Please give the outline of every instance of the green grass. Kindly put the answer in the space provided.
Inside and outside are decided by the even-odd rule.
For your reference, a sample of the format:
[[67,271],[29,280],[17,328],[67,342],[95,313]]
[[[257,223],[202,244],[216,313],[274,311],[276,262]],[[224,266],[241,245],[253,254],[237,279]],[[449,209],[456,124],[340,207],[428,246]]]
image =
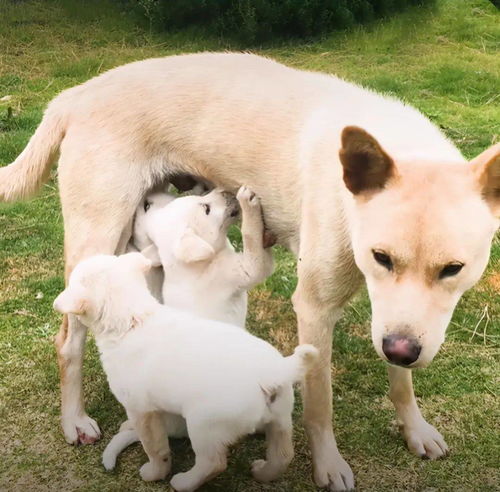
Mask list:
[[[479,285],[464,296],[453,318],[446,343],[430,368],[416,373],[415,385],[424,415],[443,432],[453,452],[448,459],[436,462],[422,461],[408,453],[394,425],[394,413],[388,400],[384,365],[376,358],[369,336],[369,305],[364,292],[351,304],[335,332],[333,372],[335,423],[339,446],[355,473],[360,490],[389,490],[500,490],[498,387],[500,326],[500,242],[496,240],[489,268]],[[116,473],[106,473],[100,465],[101,451],[123,418],[123,411],[109,392],[93,343],[89,344],[85,365],[85,389],[88,411],[99,421],[105,437],[97,446],[72,448],[65,444],[59,428],[59,396],[57,366],[52,340],[60,321],[50,305],[62,286],[62,224],[56,186],[52,180],[38,197],[26,203],[0,206],[0,463],[0,490],[164,490],[165,484],[143,484],[136,473],[145,456],[138,445],[124,454]],[[408,12],[396,18],[306,44],[290,43],[254,50],[296,67],[333,73],[407,100],[432,118],[470,158],[498,139],[500,127],[500,56],[499,52],[500,26],[498,11],[486,0],[439,0],[435,9]],[[105,70],[133,60],[177,53],[230,48],[220,40],[203,38],[195,33],[156,34],[132,14],[120,12],[113,2],[38,1],[16,2],[0,0],[0,97],[12,95],[11,101],[0,103],[0,163],[11,162],[23,148],[39,122],[46,103],[59,92]],[[287,252],[277,251],[278,271],[250,296],[249,328],[287,352],[296,342],[294,317],[289,299],[296,282],[293,259]],[[232,450],[229,470],[203,489],[209,491],[314,491],[310,475],[310,458],[300,421],[300,397],[296,409],[296,458],[285,478],[271,486],[259,486],[250,477],[248,463],[263,453],[263,441],[252,437]],[[174,470],[186,469],[193,458],[187,442],[174,443]]]

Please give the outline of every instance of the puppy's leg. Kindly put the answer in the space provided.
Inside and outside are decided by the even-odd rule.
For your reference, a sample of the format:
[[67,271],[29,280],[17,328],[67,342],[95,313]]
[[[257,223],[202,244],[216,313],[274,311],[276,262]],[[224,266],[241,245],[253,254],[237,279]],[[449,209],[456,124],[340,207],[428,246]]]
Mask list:
[[388,365],[388,372],[390,387],[389,396],[395,407],[401,431],[407,443],[409,450],[413,453],[424,458],[435,459],[445,456],[448,452],[448,448],[442,436],[432,425],[428,424],[422,416],[417,404],[414,394],[412,382],[412,374],[410,369]]
[[178,492],[190,492],[196,490],[204,483],[213,478],[225,470],[227,466],[227,443],[234,441],[233,436],[228,436],[228,429],[225,425],[214,423],[193,423],[192,419],[187,418],[188,431],[192,447],[195,454],[195,464],[188,472],[175,474],[169,484]]
[[150,461],[146,463],[140,468],[140,474],[143,480],[150,481],[162,480],[170,473],[171,465],[171,456],[166,427],[164,423],[164,416],[157,412],[151,412],[134,418],[136,429],[144,449]]
[[264,248],[264,225],[261,206],[258,198],[253,191],[243,185],[238,191],[237,196],[242,212],[242,228],[243,250],[241,257],[242,275],[242,283],[245,288],[248,289],[263,281],[272,273],[273,267],[273,258],[270,248]]
[[285,410],[276,415],[276,418],[266,426],[266,439],[267,443],[266,456],[266,460],[257,460],[252,463],[252,473],[255,479],[261,482],[267,483],[280,477],[285,471],[293,458],[294,452],[292,438],[292,432],[293,428],[291,414],[293,406],[293,394],[291,400],[292,403],[291,408]]

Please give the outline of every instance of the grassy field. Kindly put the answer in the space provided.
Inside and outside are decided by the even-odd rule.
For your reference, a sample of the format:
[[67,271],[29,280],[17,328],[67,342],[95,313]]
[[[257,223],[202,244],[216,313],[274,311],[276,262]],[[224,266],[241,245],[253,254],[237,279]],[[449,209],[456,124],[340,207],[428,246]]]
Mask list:
[[[339,447],[355,473],[359,490],[383,491],[500,490],[499,380],[500,302],[500,241],[495,241],[490,265],[481,282],[461,300],[450,327],[447,340],[432,366],[416,374],[415,385],[424,415],[443,433],[453,452],[445,461],[423,461],[409,454],[394,424],[394,412],[388,399],[384,364],[377,359],[369,337],[369,305],[364,292],[352,303],[335,332],[333,370],[335,425]],[[62,224],[55,180],[50,181],[39,196],[26,203],[0,206],[0,490],[75,490],[90,491],[163,490],[166,484],[143,484],[137,472],[145,457],[138,445],[126,451],[115,473],[106,473],[100,464],[102,449],[123,419],[123,411],[109,392],[93,343],[89,343],[85,366],[85,391],[88,411],[100,424],[105,438],[95,446],[72,448],[65,443],[60,430],[58,374],[52,339],[61,321],[50,305],[62,286]],[[314,43],[293,43],[254,50],[295,67],[330,72],[404,99],[435,120],[469,158],[497,140],[500,129],[500,14],[487,0],[438,0],[435,9],[408,12],[394,19],[346,33],[338,33]],[[36,1],[16,2],[0,0],[0,97],[13,96],[9,101],[0,102],[0,164],[10,163],[23,148],[39,122],[44,106],[58,91],[81,82],[108,69],[133,60],[177,53],[231,48],[217,39],[204,39],[195,33],[157,34],[132,14],[121,12],[109,1]],[[277,273],[251,295],[249,328],[288,353],[296,342],[294,317],[289,298],[295,284],[294,262],[290,255],[279,250]],[[260,486],[251,479],[248,462],[263,455],[263,439],[250,438],[233,449],[228,471],[205,487],[205,491],[311,491],[310,458],[300,421],[300,398],[296,410],[296,458],[284,479],[271,486]],[[174,471],[187,469],[194,459],[186,441],[174,442]]]

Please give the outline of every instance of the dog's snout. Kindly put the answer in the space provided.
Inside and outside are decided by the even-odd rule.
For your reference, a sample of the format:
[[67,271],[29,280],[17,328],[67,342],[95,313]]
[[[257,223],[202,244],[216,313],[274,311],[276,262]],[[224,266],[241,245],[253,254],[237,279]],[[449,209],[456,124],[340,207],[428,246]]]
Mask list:
[[402,366],[408,366],[416,361],[420,354],[422,348],[418,341],[414,337],[394,334],[383,336],[382,348],[384,353],[389,361],[390,362]]

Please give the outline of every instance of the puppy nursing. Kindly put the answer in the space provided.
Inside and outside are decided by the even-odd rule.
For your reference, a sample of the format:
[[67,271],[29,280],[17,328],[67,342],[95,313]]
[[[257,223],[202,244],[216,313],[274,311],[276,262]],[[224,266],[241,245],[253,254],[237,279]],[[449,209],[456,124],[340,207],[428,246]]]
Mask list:
[[300,345],[293,355],[285,358],[268,343],[228,324],[201,318],[191,313],[160,304],[149,292],[144,275],[152,263],[137,252],[118,257],[105,255],[92,257],[80,263],[71,274],[67,288],[55,299],[54,306],[59,312],[76,314],[80,321],[94,332],[103,365],[112,391],[125,408],[138,433],[149,460],[140,470],[144,480],[158,480],[166,477],[170,470],[171,460],[167,434],[162,417],[164,413],[180,414],[186,419],[190,440],[196,456],[194,468],[185,473],[178,473],[171,480],[172,487],[179,491],[192,491],[225,469],[227,445],[265,425],[267,445],[266,459],[253,462],[252,471],[255,479],[266,482],[277,478],[287,467],[293,455],[291,414],[293,406],[292,384],[303,377],[308,365],[315,361],[318,351],[310,345]]

